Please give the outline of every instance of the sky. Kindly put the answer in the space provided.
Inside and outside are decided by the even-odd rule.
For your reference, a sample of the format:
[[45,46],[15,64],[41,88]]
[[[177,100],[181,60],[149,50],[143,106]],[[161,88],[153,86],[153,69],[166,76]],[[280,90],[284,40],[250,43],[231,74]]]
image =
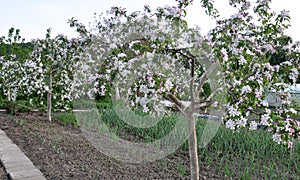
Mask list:
[[[129,11],[142,10],[145,4],[150,5],[150,7],[154,8],[158,6],[172,5],[176,4],[175,0],[0,0],[1,4],[0,9],[0,36],[7,36],[9,28],[13,27],[19,29],[20,29],[20,35],[28,41],[38,38],[45,38],[46,30],[51,27],[53,36],[59,34],[63,34],[69,37],[74,37],[77,35],[74,29],[70,28],[67,20],[73,17],[86,25],[90,22],[93,21],[94,13],[104,13],[113,6],[120,6],[125,8]],[[300,4],[300,0],[272,0],[271,8],[276,11],[286,10],[290,12],[291,20],[291,26],[287,33],[288,35],[292,36],[295,41],[300,41],[300,15],[300,11],[297,10]],[[192,6],[188,8],[187,15],[188,13],[187,20],[190,26],[198,25],[201,29],[203,35],[205,34],[214,27],[214,22],[205,13],[199,2],[201,0],[195,0]],[[228,0],[215,0],[216,6],[219,10],[222,16],[227,17],[234,13],[233,9],[228,4]]]

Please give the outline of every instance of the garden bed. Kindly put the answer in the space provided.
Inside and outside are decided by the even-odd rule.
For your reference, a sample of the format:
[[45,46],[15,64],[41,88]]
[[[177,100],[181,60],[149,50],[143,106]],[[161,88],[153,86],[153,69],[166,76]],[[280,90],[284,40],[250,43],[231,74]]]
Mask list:
[[[18,145],[21,149],[43,173],[47,179],[142,179],[189,179],[188,153],[184,152],[178,152],[163,159],[152,163],[134,164],[124,163],[108,157],[102,154],[93,147],[89,143],[84,137],[80,130],[70,125],[64,125],[56,121],[48,122],[46,116],[39,113],[23,113],[16,116],[11,116],[1,113],[0,122],[0,127],[14,143]],[[221,176],[216,174],[211,169],[203,168],[202,173],[208,178],[221,178]]]
[[[95,149],[86,139],[79,128],[74,118],[72,113],[60,113],[54,114],[54,120],[49,122],[45,113],[37,112],[19,113],[15,116],[10,116],[0,111],[0,127],[14,143],[18,145],[21,149],[44,174],[47,179],[161,179],[189,179],[189,157],[186,143],[177,151],[163,159],[148,163],[136,164],[122,162],[106,156]],[[296,143],[292,156],[289,150],[273,142],[271,136],[264,131],[251,131],[243,130],[239,133],[231,131],[221,126],[217,133],[208,146],[199,149],[199,158],[201,179],[299,179],[300,169],[299,165],[300,159],[300,143]],[[117,135],[123,138],[134,141],[141,141],[139,133],[149,136],[161,136],[165,133],[158,135],[159,129],[138,130],[127,126],[119,120],[112,110],[108,109],[102,111],[104,122],[114,126],[119,130]],[[200,120],[197,125],[197,133],[199,138],[204,127]],[[161,124],[164,129],[170,129],[173,124],[165,122]],[[0,169],[0,179],[1,177],[1,167]]]

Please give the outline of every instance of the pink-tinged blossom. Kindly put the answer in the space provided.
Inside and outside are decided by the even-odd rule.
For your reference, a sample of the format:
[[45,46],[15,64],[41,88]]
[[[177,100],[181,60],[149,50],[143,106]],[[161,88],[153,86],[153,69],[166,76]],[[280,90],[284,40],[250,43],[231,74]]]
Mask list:
[[257,126],[258,126],[257,122],[253,121],[251,121],[250,126],[250,128],[248,129],[253,130],[257,130]]
[[123,53],[119,53],[121,54],[118,54],[118,58],[123,58],[127,57],[127,55]]
[[165,84],[165,87],[167,91],[170,91],[173,87],[174,86],[172,82],[168,79]]
[[247,118],[243,117],[241,117],[237,122],[236,124],[241,127],[245,127],[247,123]]
[[158,94],[159,93],[162,93],[163,92],[163,88],[161,88],[157,89]]
[[258,89],[254,89],[254,92],[257,98],[260,99],[261,99],[261,98],[263,94],[263,91],[261,86],[259,90]]
[[297,114],[297,112],[294,108],[290,108],[289,111],[293,114]]
[[237,86],[241,85],[241,81],[239,80],[234,79],[234,81],[233,86]]
[[295,132],[296,131],[292,128],[289,128],[289,136],[293,136]]
[[229,115],[233,117],[238,116],[241,114],[238,110],[231,106],[228,106],[228,111]]
[[261,123],[260,124],[265,126],[269,126],[270,125],[268,121],[270,120],[270,118],[269,114],[263,114],[261,117]]
[[141,97],[143,98],[138,98],[139,100],[139,104],[142,106],[146,106],[149,101],[149,99],[145,97]]
[[288,141],[288,148],[290,148],[290,150],[293,146],[293,141]]
[[166,70],[170,69],[170,65],[166,62],[163,62],[162,64],[164,69]]
[[292,83],[296,83],[299,73],[297,69],[295,68],[291,69],[291,72],[289,74],[289,78],[294,82]]
[[106,87],[103,85],[101,85],[100,89],[101,87],[101,90],[100,95],[103,96],[105,96],[106,91]]
[[242,65],[243,65],[247,62],[245,58],[243,57],[245,56],[240,56],[239,60],[239,64]]
[[155,81],[150,81],[149,83],[149,87],[152,88],[154,88],[156,86]]
[[269,106],[267,105],[269,105],[267,100],[263,100],[261,103],[262,106],[267,107]]
[[227,62],[228,60],[228,56],[227,52],[225,48],[223,48],[222,47],[221,52],[223,56],[223,61]]
[[248,93],[252,91],[251,87],[248,85],[244,86],[243,86],[241,90],[241,93],[244,94]]
[[291,102],[288,100],[283,100],[281,101],[282,105],[290,105]]
[[149,91],[147,86],[145,85],[141,85],[140,88],[140,92],[147,94],[148,92]]
[[268,71],[264,73],[266,74],[265,75],[267,80],[271,80],[272,76],[272,74]]
[[274,65],[273,67],[275,72],[279,72],[280,68],[280,66],[278,65]]
[[274,53],[275,51],[275,50],[271,44],[267,44],[263,46],[262,45],[261,49],[264,49],[268,52],[270,52]]
[[270,71],[274,71],[274,69],[271,65],[270,63],[265,63],[264,66]]
[[243,15],[240,13],[236,14],[235,14],[231,16],[231,19],[240,18],[242,18]]
[[292,63],[289,61],[285,61],[281,63],[282,67],[283,65],[292,66]]
[[233,120],[229,119],[226,123],[226,128],[228,128],[232,130],[235,130],[235,122]]
[[273,134],[272,137],[273,141],[278,142],[276,143],[281,144],[282,141],[281,134],[277,133]]
[[289,17],[289,11],[283,10],[282,12],[281,10],[280,16],[283,18]]
[[144,113],[148,113],[150,110],[145,104],[143,107],[143,111]]

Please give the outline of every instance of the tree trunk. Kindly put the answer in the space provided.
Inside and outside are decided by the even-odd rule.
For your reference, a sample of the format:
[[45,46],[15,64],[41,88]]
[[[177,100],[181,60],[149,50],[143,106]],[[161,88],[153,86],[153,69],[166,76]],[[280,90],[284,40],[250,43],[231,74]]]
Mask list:
[[7,99],[8,101],[6,103],[7,109],[7,113],[13,115],[17,114],[16,113],[16,103],[12,101],[11,94],[11,90],[12,89],[8,88],[7,93]]
[[10,88],[8,88],[7,95],[8,102],[11,102],[11,93],[10,90],[11,92]]
[[199,165],[198,161],[197,144],[196,129],[194,113],[193,112],[189,112],[187,113],[188,127],[188,132],[189,136],[188,141],[189,149],[190,161],[190,165],[191,179],[194,180],[199,180]]
[[119,101],[120,99],[120,95],[119,88],[117,87],[115,87],[115,100]]
[[52,71],[50,71],[49,78],[49,90],[47,98],[47,108],[48,120],[50,121],[52,120],[51,116],[52,108]]

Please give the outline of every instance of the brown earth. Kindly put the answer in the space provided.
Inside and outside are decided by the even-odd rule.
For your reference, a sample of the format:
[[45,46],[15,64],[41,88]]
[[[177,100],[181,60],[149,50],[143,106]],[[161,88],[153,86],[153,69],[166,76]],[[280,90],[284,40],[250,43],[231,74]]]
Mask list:
[[4,168],[0,162],[0,179],[3,180],[8,180],[7,174]]
[[[46,116],[36,113],[23,113],[16,116],[9,116],[4,113],[0,113],[0,127],[14,143],[18,145],[20,148],[43,173],[46,178],[57,180],[62,179],[66,180],[71,179],[156,179],[190,179],[189,168],[189,157],[187,152],[178,151],[161,160],[149,163],[135,164],[122,162],[109,157],[96,150],[85,138],[80,129],[69,125],[63,125],[55,120],[51,122],[47,121]],[[204,167],[201,165],[201,179],[226,179],[222,174],[217,174],[215,168],[211,167]],[[0,178],[5,177],[5,172],[0,166]]]

